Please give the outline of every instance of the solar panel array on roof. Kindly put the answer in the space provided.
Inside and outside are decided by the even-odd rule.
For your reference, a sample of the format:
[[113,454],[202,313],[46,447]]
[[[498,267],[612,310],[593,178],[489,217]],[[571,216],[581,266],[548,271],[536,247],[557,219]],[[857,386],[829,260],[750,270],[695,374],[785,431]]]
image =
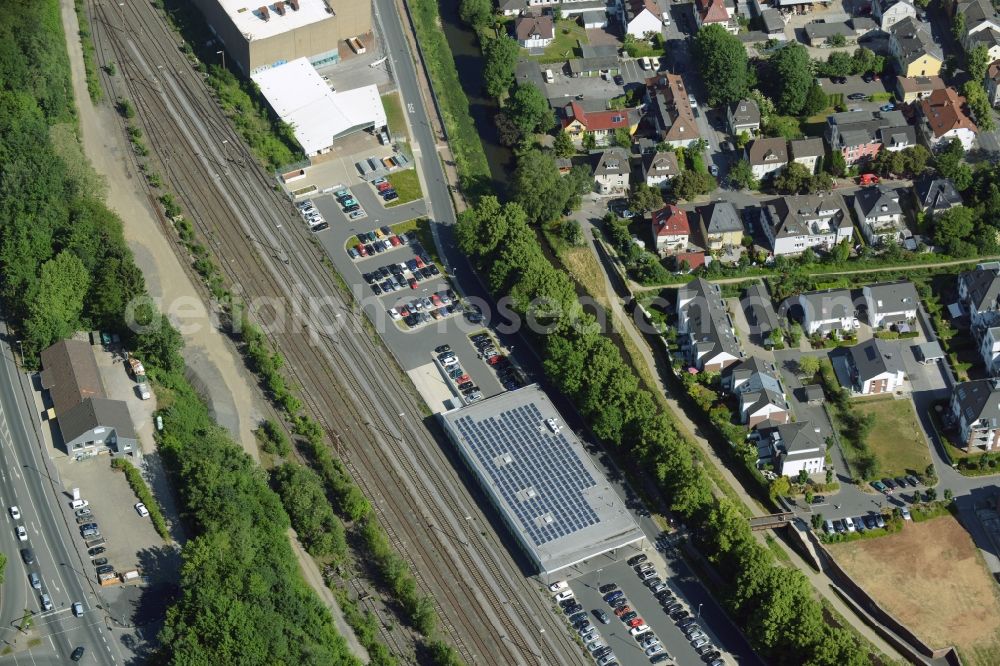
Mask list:
[[534,404],[526,404],[504,411],[486,419],[476,420],[468,416],[457,418],[455,424],[482,467],[490,476],[495,486],[516,515],[524,531],[537,546],[573,533],[600,522],[599,518],[582,493],[598,484],[584,466],[563,434],[550,432],[545,426],[542,414]]

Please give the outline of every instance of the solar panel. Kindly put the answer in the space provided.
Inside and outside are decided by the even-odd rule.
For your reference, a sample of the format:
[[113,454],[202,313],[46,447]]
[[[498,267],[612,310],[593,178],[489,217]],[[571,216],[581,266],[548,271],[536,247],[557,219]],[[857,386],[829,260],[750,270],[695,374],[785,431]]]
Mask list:
[[582,493],[597,484],[563,434],[549,430],[542,414],[533,403],[512,408],[480,420],[465,416],[456,419],[455,425],[489,479],[517,518],[525,534],[538,546],[596,524],[601,521]]

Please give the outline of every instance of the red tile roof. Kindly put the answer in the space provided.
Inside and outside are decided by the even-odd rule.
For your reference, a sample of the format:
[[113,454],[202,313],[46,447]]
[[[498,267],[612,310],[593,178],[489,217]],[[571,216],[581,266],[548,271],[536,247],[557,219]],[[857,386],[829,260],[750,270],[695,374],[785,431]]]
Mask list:
[[687,213],[671,203],[652,214],[652,224],[655,237],[674,235],[690,234],[690,225],[688,221]]
[[962,108],[965,102],[965,98],[957,94],[954,89],[949,87],[935,90],[926,98],[920,101],[920,105],[922,112],[935,136],[940,137],[952,130],[966,128],[978,134],[978,129]]
[[697,252],[684,252],[675,254],[674,259],[678,268],[684,260],[687,262],[690,269],[693,270],[704,266],[706,262],[706,256],[704,251],[699,251]]
[[562,122],[564,128],[570,125],[574,120],[578,120],[588,131],[612,130],[619,128],[630,128],[628,110],[610,110],[594,112],[587,112],[577,102],[571,102],[564,111]]
[[551,16],[546,16],[531,14],[517,18],[515,22],[515,32],[516,36],[519,41],[525,41],[535,35],[545,39],[550,39],[554,38],[554,25]]
[[723,0],[704,0],[700,3],[701,7],[700,12],[702,23],[706,24],[715,23],[727,23],[730,17]]

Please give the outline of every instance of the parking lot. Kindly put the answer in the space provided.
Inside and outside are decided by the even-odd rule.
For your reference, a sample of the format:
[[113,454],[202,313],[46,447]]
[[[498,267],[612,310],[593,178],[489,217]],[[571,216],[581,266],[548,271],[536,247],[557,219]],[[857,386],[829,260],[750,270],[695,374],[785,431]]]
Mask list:
[[[636,612],[663,647],[670,658],[662,663],[687,664],[708,663],[702,656],[710,651],[707,647],[719,644],[708,623],[709,617],[700,617],[700,610],[707,610],[695,595],[688,599],[690,593],[698,595],[701,588],[683,563],[669,555],[664,556],[654,550],[645,550],[646,556],[673,596],[662,604],[626,561],[620,561],[570,581],[570,588],[578,602],[585,610],[604,643],[611,647],[620,666],[642,666],[650,663],[650,658],[628,628],[614,613],[614,609],[604,598],[601,588],[613,584],[622,591],[629,607]],[[665,611],[665,606],[673,602],[679,603],[707,637],[701,655],[692,645],[676,622]],[[607,614],[609,623],[605,624],[598,620],[594,610],[600,610]],[[727,664],[735,663],[723,653],[720,658]]]

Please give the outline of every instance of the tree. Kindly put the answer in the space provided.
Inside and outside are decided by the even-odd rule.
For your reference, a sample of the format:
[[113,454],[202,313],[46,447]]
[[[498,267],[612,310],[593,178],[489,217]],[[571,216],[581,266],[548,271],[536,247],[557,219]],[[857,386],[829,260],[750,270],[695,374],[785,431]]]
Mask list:
[[802,193],[810,189],[813,180],[813,176],[808,169],[803,164],[796,162],[791,162],[774,177],[774,186],[780,193],[789,194],[795,194]]
[[539,89],[531,83],[518,84],[513,94],[506,105],[505,110],[512,123],[518,128],[523,136],[527,137],[537,132],[545,132],[553,127],[555,120],[547,100]]
[[720,24],[710,24],[697,32],[694,39],[694,52],[704,82],[708,92],[708,101],[710,106],[730,104],[745,98],[752,84],[746,49],[737,37],[728,33]]
[[935,216],[934,225],[934,237],[935,243],[943,247],[948,254],[957,257],[965,257],[974,255],[977,251],[976,247],[969,241],[975,228],[975,210],[961,206],[957,206]]
[[987,47],[983,44],[979,44],[966,53],[967,64],[966,68],[968,72],[970,81],[975,82],[981,85],[985,79],[986,72],[991,60]]
[[747,159],[741,159],[734,164],[731,168],[728,175],[730,183],[742,189],[758,189],[759,183],[753,174],[752,167]]
[[813,83],[812,65],[806,48],[797,42],[792,42],[778,50],[771,58],[771,84],[775,92],[777,110],[789,115],[799,115],[805,106],[808,94]]
[[962,162],[964,155],[964,149],[959,139],[952,139],[942,150],[938,151],[934,158],[934,166],[943,177],[952,179],[959,191],[966,191],[972,185],[972,172],[968,165]]
[[812,356],[807,356],[803,355],[799,359],[797,363],[798,368],[801,375],[807,378],[813,378],[819,370],[820,366],[819,360]]
[[631,210],[639,214],[644,214],[660,208],[664,205],[661,189],[649,186],[643,182],[636,187],[631,196],[629,206]]
[[814,82],[810,88],[804,105],[802,111],[802,115],[812,115],[817,113],[826,109],[829,103],[829,99],[827,95],[819,84]]
[[483,69],[483,78],[485,90],[490,97],[500,99],[509,89],[515,80],[516,65],[520,48],[516,41],[506,34],[496,39],[492,39],[487,42],[484,50],[485,62]]
[[844,240],[835,246],[832,251],[832,260],[838,264],[844,264],[850,257],[851,246],[849,240]]
[[827,170],[832,177],[842,177],[846,172],[846,161],[842,154],[839,150],[833,149],[831,152],[831,157],[827,164]]
[[699,195],[706,194],[715,188],[716,184],[715,180],[710,174],[691,170],[685,170],[674,179],[672,185],[672,190],[675,196],[680,199],[690,200]]
[[25,334],[34,349],[43,349],[59,339],[70,337],[79,327],[90,280],[90,276],[80,259],[72,252],[64,251],[42,264],[38,282],[34,285],[28,300],[28,317],[25,323]]
[[993,131],[996,127],[993,117],[993,111],[990,103],[982,84],[975,80],[969,80],[964,84],[963,91],[968,105],[975,119],[980,131],[988,132]]
[[486,27],[493,21],[493,7],[492,0],[461,0],[459,11],[459,15],[462,21],[471,27],[477,29]]
[[790,140],[800,138],[802,134],[799,122],[796,118],[788,116],[776,115],[771,115],[763,126],[765,132],[768,136],[785,138]]
[[842,47],[846,45],[846,37],[842,34],[838,33],[830,36],[826,39],[828,45],[832,47]]
[[965,31],[966,22],[964,13],[956,12],[952,24],[952,34],[957,41],[961,42]]
[[554,155],[548,151],[529,149],[519,156],[513,179],[515,199],[527,214],[529,222],[543,224],[556,220],[567,210],[577,207],[582,194],[588,190],[592,183],[590,169],[583,165],[575,165],[567,176],[560,176]]
[[578,220],[572,219],[567,219],[562,223],[560,230],[560,234],[567,243],[572,246],[583,246],[585,239],[581,226]]
[[616,128],[613,135],[612,144],[624,148],[629,148],[632,143],[632,135],[628,128],[622,128]]
[[854,72],[856,65],[855,59],[850,55],[841,51],[830,53],[825,63],[819,65],[817,73],[827,77],[842,76],[847,76]]
[[582,147],[587,151],[591,151],[595,150],[597,146],[596,139],[593,133],[588,133],[583,134],[582,143]]
[[570,136],[565,130],[560,130],[555,136],[553,143],[553,150],[558,157],[563,158],[567,158],[571,157],[576,153],[576,149]]

